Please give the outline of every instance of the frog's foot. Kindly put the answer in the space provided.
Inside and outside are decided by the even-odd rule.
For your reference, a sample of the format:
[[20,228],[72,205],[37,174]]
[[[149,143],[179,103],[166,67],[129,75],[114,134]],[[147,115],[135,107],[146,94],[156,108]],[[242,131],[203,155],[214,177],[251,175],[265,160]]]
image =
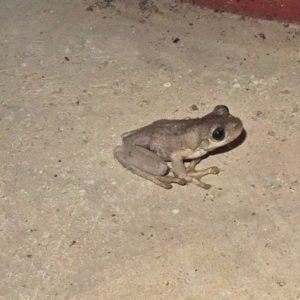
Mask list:
[[128,165],[125,167],[135,174],[144,178],[166,189],[171,189],[172,187],[171,183],[175,183],[181,185],[186,185],[187,183],[187,181],[186,180],[182,178],[178,178],[173,176],[169,176],[163,175],[164,176],[158,175],[154,175],[146,172],[132,165],[128,166]]
[[187,181],[186,180],[182,178],[178,178],[173,176],[164,176],[154,175],[143,171],[133,166],[131,166],[127,169],[129,169],[134,173],[162,187],[166,189],[171,189],[172,187],[171,183],[175,183],[181,185],[186,185],[187,183]]
[[148,179],[162,187],[166,188],[167,189],[171,189],[172,187],[171,183],[175,183],[181,185],[186,185],[187,183],[187,181],[185,179],[171,176],[154,176],[154,180],[147,178]]
[[202,188],[206,189],[210,189],[211,187],[212,186],[201,181],[201,178],[207,175],[212,174],[217,174],[219,173],[219,169],[216,167],[211,167],[203,170],[197,171],[195,169],[193,165],[191,169],[190,166],[187,169],[187,175],[189,178],[188,182],[189,181],[193,183]]

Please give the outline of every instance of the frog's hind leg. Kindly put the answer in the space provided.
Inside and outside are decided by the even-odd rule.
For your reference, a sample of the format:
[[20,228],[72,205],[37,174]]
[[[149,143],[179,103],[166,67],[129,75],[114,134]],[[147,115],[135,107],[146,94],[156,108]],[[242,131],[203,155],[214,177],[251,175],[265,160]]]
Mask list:
[[[166,189],[171,189],[172,187],[171,183],[176,183],[180,185],[185,185],[186,183],[187,182],[183,179],[178,178],[170,176],[159,176],[150,174],[139,169],[133,166],[129,166],[126,168],[135,174],[144,178]],[[122,164],[123,163],[119,160],[120,163]]]
[[186,184],[185,180],[170,176],[166,176],[169,170],[168,166],[164,161],[154,154],[146,149],[140,147],[133,149],[129,150],[121,146],[117,146],[114,150],[114,155],[116,159],[120,162],[122,166],[126,168],[135,174],[144,178],[164,188],[168,189],[172,188],[171,183],[176,183],[182,185]]

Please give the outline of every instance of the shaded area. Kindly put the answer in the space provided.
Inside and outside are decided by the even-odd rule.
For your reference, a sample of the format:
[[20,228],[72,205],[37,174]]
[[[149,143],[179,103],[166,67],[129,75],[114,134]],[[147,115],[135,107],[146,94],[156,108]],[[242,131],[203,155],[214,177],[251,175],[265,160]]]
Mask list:
[[181,2],[191,3],[197,5],[208,7],[221,12],[227,12],[232,13],[258,18],[283,21],[296,23],[300,23],[300,1],[296,0],[280,0],[276,1],[270,0],[259,0],[261,1],[245,0],[242,1],[238,0],[234,1],[226,0],[184,0]]

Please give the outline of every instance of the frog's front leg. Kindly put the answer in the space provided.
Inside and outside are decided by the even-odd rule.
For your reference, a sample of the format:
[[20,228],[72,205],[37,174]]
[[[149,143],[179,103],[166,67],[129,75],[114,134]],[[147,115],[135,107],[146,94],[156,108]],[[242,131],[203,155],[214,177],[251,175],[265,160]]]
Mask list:
[[201,161],[200,157],[191,160],[190,164],[186,169],[185,167],[183,159],[187,157],[193,157],[193,152],[190,150],[182,150],[184,151],[179,151],[173,154],[172,157],[172,170],[174,174],[180,178],[184,178],[187,182],[191,182],[202,188],[207,189],[208,189],[212,186],[201,181],[202,177],[203,177],[210,174],[218,174],[220,170],[216,167],[212,167],[202,170],[198,170],[200,171],[195,170],[196,165]]
[[167,176],[169,169],[168,165],[163,159],[147,149],[136,145],[132,146],[122,145],[124,146],[117,146],[114,150],[114,155],[117,160],[126,168],[133,172],[133,173],[153,182],[158,185],[167,189],[169,189],[172,187],[171,183],[176,183],[181,185],[185,185],[187,183],[184,179],[171,176]]

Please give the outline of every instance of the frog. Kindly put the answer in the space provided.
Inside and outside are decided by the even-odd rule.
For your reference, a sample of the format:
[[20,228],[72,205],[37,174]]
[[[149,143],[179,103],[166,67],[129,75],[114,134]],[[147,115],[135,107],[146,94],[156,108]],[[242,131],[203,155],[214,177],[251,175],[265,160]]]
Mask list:
[[161,119],[141,128],[127,132],[122,135],[122,144],[115,147],[113,152],[115,158],[123,167],[140,176],[166,189],[172,189],[172,184],[185,185],[192,183],[206,190],[212,186],[201,181],[202,177],[211,174],[217,174],[221,171],[215,166],[200,170],[196,169],[197,164],[211,151],[229,144],[239,137],[244,129],[242,121],[237,117],[230,114],[229,109],[226,105],[217,105],[211,112],[200,118],[176,119]]

